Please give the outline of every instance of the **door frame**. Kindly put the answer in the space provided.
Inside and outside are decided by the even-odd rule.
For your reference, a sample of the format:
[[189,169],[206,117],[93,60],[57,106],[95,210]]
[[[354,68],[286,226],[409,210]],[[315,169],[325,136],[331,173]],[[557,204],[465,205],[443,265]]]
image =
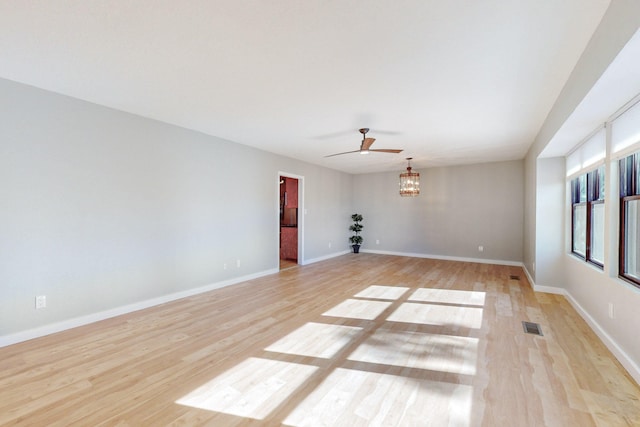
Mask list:
[[298,257],[297,262],[300,266],[305,264],[304,251],[304,227],[306,210],[304,207],[304,176],[282,171],[278,171],[276,178],[275,217],[277,226],[276,245],[276,255],[277,253],[276,265],[279,265],[280,259],[280,181],[280,177],[284,177],[296,179],[298,180],[298,217],[297,221],[298,227],[298,236],[297,240],[298,248]]

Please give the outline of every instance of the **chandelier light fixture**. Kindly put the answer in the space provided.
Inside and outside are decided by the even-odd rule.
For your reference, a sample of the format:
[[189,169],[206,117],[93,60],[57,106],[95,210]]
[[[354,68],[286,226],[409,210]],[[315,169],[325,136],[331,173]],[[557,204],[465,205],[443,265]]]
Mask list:
[[416,172],[412,172],[412,170],[410,162],[413,158],[405,158],[408,162],[407,171],[400,174],[400,179],[399,184],[400,188],[399,192],[401,197],[414,197],[418,196],[420,192],[419,188],[420,180],[420,175]]

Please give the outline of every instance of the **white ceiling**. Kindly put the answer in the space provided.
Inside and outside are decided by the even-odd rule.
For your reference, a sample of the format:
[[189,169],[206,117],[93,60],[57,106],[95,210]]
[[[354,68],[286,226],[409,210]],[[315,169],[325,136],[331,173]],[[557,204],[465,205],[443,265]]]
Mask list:
[[[523,158],[609,4],[609,0],[405,0],[235,0],[127,1],[0,0],[0,77],[24,83],[339,170],[361,173],[404,169],[406,157],[414,157],[414,168]],[[402,154],[356,154],[327,158],[328,154],[358,149],[361,138],[357,128],[370,127],[369,137],[378,139],[372,148],[404,148]]]

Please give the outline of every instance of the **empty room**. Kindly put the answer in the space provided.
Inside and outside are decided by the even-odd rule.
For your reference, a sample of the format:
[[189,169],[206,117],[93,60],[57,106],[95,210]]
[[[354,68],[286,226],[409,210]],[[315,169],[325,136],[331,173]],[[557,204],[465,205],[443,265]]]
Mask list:
[[640,426],[640,139],[640,2],[633,0],[230,1],[0,1],[0,425],[51,426],[202,426]]

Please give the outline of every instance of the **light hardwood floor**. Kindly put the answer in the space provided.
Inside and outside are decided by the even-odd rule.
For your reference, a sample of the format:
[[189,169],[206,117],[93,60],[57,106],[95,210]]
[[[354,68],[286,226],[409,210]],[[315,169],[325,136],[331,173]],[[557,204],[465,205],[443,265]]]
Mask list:
[[[287,271],[46,337],[0,349],[0,425],[128,425],[132,426],[203,425],[371,426],[376,425],[435,426],[640,426],[640,389],[563,297],[532,292],[520,267],[513,267],[365,254],[353,254]],[[544,337],[523,333],[522,320],[540,323]]]
[[284,270],[290,268],[298,266],[297,261],[282,259],[280,259],[279,262],[279,268],[280,270]]

